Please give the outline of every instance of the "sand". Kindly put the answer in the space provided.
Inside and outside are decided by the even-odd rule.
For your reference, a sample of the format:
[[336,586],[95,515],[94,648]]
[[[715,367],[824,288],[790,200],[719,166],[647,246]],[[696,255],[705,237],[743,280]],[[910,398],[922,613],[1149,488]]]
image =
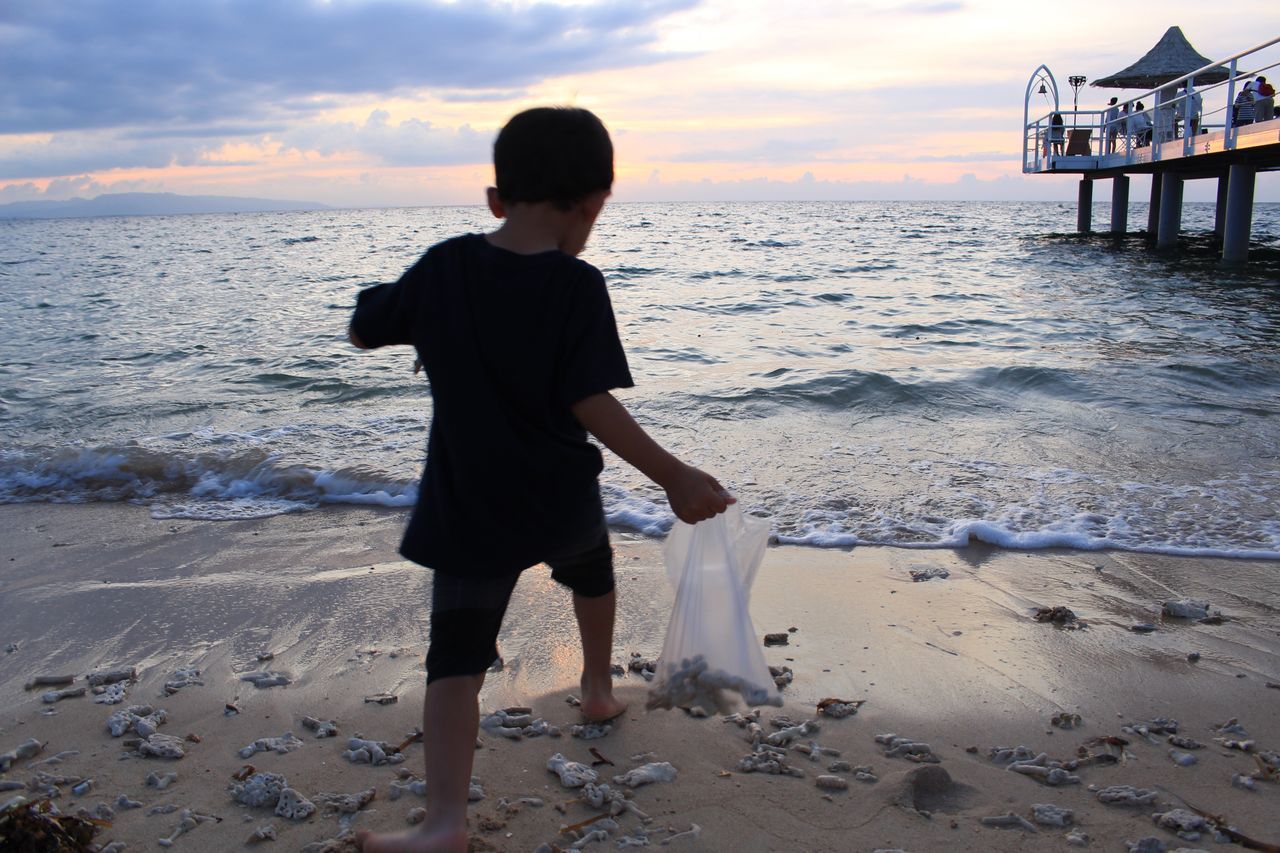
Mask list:
[[[1258,781],[1254,792],[1231,786],[1232,776],[1256,770],[1254,756],[1216,743],[1212,726],[1237,717],[1257,752],[1280,749],[1280,668],[1280,564],[1106,553],[860,548],[846,551],[770,547],[751,598],[758,633],[789,632],[790,644],[765,648],[768,663],[794,669],[784,708],[763,711],[764,729],[778,713],[809,720],[823,697],[866,700],[855,716],[822,720],[813,739],[853,766],[870,766],[877,781],[849,780],[849,790],[824,790],[815,782],[833,760],[787,753],[804,778],[741,773],[737,762],[751,751],[742,729],[719,719],[643,710],[646,682],[633,673],[617,680],[631,708],[607,737],[587,742],[568,737],[580,655],[567,597],[538,569],[519,584],[500,643],[506,667],[490,675],[480,702],[485,710],[524,705],[567,732],[561,739],[485,737],[475,767],[486,796],[471,807],[475,848],[522,851],[574,841],[559,828],[597,815],[545,768],[553,753],[591,764],[591,746],[614,764],[596,767],[606,780],[647,760],[671,762],[678,776],[633,791],[651,844],[697,825],[699,834],[672,839],[672,850],[1069,850],[1068,831],[1086,834],[1090,849],[1124,850],[1123,842],[1155,835],[1170,847],[1213,848],[1212,837],[1188,842],[1155,825],[1151,814],[1192,805],[1226,817],[1246,835],[1280,844],[1280,782]],[[350,734],[399,744],[420,722],[429,574],[396,558],[401,513],[341,507],[246,522],[157,521],[137,506],[0,506],[0,648],[18,646],[0,657],[0,753],[32,737],[46,744],[37,758],[17,761],[1,779],[27,782],[40,770],[94,781],[83,796],[63,784],[56,805],[68,814],[128,795],[144,807],[120,810],[96,839],[151,850],[179,824],[179,813],[148,815],[153,806],[170,804],[219,818],[176,838],[174,850],[239,850],[256,827],[273,824],[279,836],[264,849],[296,850],[353,826],[398,830],[423,797],[389,798],[397,767],[351,764],[340,755]],[[139,670],[125,704],[149,703],[169,712],[161,733],[195,736],[179,761],[140,757],[106,732],[106,718],[118,708],[75,697],[48,707],[22,685],[37,674],[86,674],[125,665]],[[619,628],[614,659],[659,654],[672,601],[656,541],[618,532]],[[233,802],[227,785],[244,764],[283,775],[306,796],[376,789],[376,798],[356,815],[321,814],[295,822]],[[1080,784],[1050,788],[990,760],[990,749],[1022,745],[1066,761],[1091,739],[1110,734],[1130,741],[1119,764],[1081,766]],[[874,737],[890,732],[929,744],[951,781],[929,788],[916,762],[886,755]],[[1173,763],[1164,735],[1145,738],[1121,726],[1174,717],[1182,734],[1203,744],[1190,768]],[[999,828],[982,821],[1046,802],[1074,811],[1071,827]],[[1160,617],[1162,600],[1204,598],[1228,617],[1220,625]],[[1104,806],[1091,789],[1126,784],[1156,791],[1155,803],[1139,807]],[[238,756],[242,746],[292,731],[303,743],[292,752]],[[1036,607],[1068,606],[1088,627],[1071,630],[1033,620]],[[199,667],[201,682],[167,696],[162,685],[183,666]],[[284,673],[292,683],[260,690],[238,676],[261,669]],[[301,725],[303,715],[337,721],[342,736],[319,740]],[[177,772],[178,781],[162,791],[143,784],[149,772]],[[1049,722],[1056,713],[1080,714],[1082,727],[1063,731]],[[410,745],[402,767],[421,775],[422,747]],[[503,810],[498,800],[539,797],[545,805]],[[913,583],[909,572],[945,568],[947,578]],[[31,768],[32,762],[74,749],[59,765]],[[643,827],[636,817],[622,817],[620,836]],[[399,697],[393,705],[366,703],[377,692]],[[1139,621],[1155,624],[1152,634],[1129,630]],[[615,842],[593,842],[586,849],[617,849]]]

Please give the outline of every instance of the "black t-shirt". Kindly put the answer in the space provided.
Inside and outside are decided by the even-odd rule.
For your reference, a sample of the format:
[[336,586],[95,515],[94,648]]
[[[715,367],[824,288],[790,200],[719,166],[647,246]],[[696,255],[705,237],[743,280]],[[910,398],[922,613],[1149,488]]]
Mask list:
[[368,347],[412,343],[428,373],[434,408],[419,499],[402,541],[401,555],[422,565],[453,574],[494,575],[519,571],[545,559],[602,523],[597,477],[603,465],[601,455],[571,411],[572,404],[597,393],[633,385],[602,274],[594,266],[557,250],[526,256],[492,246],[481,234],[456,237],[433,247],[397,281],[361,291],[352,321],[353,332]]

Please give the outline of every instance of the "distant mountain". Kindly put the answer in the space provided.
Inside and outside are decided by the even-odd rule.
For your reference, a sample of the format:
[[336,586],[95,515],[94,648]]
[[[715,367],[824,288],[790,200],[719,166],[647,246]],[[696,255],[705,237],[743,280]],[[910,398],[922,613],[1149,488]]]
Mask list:
[[62,201],[38,201],[16,202],[0,205],[0,219],[25,218],[45,219],[79,217],[192,214],[322,210],[329,209],[326,205],[308,202],[224,196],[192,196],[169,193],[117,193],[100,195],[90,199],[78,198]]

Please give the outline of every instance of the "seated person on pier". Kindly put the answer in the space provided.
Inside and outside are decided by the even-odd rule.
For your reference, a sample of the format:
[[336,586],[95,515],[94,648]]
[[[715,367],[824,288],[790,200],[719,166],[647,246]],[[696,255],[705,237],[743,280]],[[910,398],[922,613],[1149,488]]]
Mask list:
[[1255,110],[1255,121],[1266,121],[1275,117],[1275,89],[1264,76],[1259,76],[1256,81],[1254,92],[1255,96],[1254,106]]
[[1136,147],[1142,147],[1150,144],[1152,137],[1152,123],[1150,114],[1146,111],[1143,103],[1138,101],[1128,120],[1128,127],[1134,138]]
[[1255,96],[1250,82],[1238,93],[1233,106],[1233,126],[1252,124],[1255,118]]

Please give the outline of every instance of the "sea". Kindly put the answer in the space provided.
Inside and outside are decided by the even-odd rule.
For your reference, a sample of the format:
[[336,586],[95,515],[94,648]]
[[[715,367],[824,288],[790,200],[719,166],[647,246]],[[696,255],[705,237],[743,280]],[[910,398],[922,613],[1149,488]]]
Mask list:
[[[617,393],[643,426],[677,455],[717,476],[751,513],[770,518],[777,542],[816,547],[954,548],[976,541],[1008,549],[1062,548],[1280,560],[1280,204],[1255,206],[1252,263],[1235,271],[1220,267],[1210,245],[1213,205],[1186,204],[1182,249],[1159,255],[1137,234],[1120,239],[1074,235],[1075,204],[945,202],[611,204],[582,256],[604,272],[637,387]],[[0,221],[0,502],[133,502],[161,519],[246,519],[340,504],[406,508],[414,504],[432,410],[428,385],[407,348],[359,352],[346,342],[347,321],[359,289],[396,278],[436,241],[496,225],[482,206],[304,212]],[[601,488],[614,528],[659,538],[674,523],[660,489],[608,453]],[[1129,221],[1145,222],[1145,205],[1136,204]]]

